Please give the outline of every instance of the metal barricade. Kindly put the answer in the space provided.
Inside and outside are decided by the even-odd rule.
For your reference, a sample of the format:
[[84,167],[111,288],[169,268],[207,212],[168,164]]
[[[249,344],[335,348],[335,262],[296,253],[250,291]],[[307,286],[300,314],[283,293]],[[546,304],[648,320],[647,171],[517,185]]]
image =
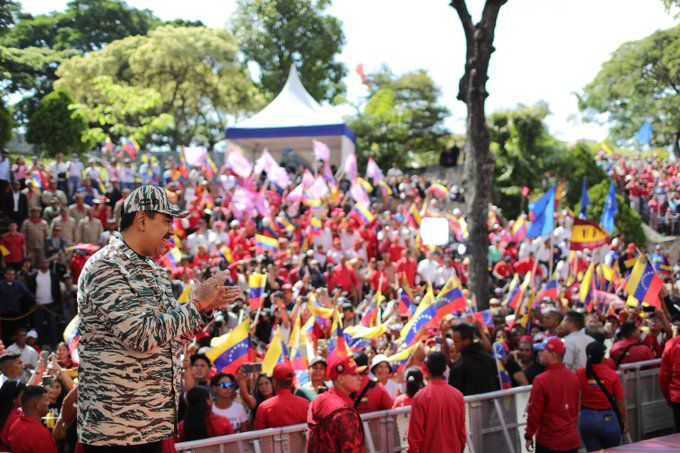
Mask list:
[[631,438],[635,441],[641,440],[653,433],[663,432],[674,427],[672,411],[665,400],[658,385],[658,379],[660,359],[624,364],[620,366],[619,371],[625,393],[625,403]]
[[[517,453],[525,451],[523,433],[526,422],[526,411],[531,385],[465,397],[467,441],[465,452],[470,453],[497,452],[510,452]],[[620,374],[626,395],[625,402],[633,441],[638,441],[649,435],[674,428],[672,412],[666,403],[658,386],[659,359],[650,361],[627,364],[620,366]],[[210,453],[283,453],[305,451],[307,425],[301,424],[281,428],[269,429],[177,444],[177,452]],[[370,453],[395,453],[407,450],[406,431],[410,406],[361,415],[366,435],[366,451]]]

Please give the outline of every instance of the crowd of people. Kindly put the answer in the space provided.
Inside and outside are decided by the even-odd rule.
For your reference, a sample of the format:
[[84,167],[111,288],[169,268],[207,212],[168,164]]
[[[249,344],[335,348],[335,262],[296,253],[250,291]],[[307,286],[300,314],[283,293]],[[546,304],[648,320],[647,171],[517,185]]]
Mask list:
[[[627,427],[621,382],[616,370],[623,364],[663,357],[660,382],[680,430],[680,379],[676,337],[680,330],[680,259],[675,266],[661,249],[627,242],[621,234],[595,250],[571,250],[571,211],[556,209],[555,229],[547,237],[526,238],[527,215],[507,220],[498,208],[489,207],[490,309],[478,310],[468,291],[469,242],[465,216],[459,206],[465,192],[446,181],[405,174],[394,165],[385,174],[371,161],[363,179],[357,172],[356,160],[336,167],[321,159],[308,166],[281,166],[267,154],[253,165],[244,158],[227,158],[220,169],[210,161],[188,162],[185,155],[163,161],[145,156],[138,162],[104,154],[83,164],[77,155],[28,165],[20,155],[12,160],[4,150],[0,162],[0,196],[8,231],[0,238],[4,279],[0,284],[0,372],[0,446],[17,451],[74,451],[77,447],[76,401],[78,374],[77,336],[69,322],[77,316],[78,279],[90,255],[119,236],[122,206],[136,186],[162,186],[173,203],[188,211],[188,216],[174,219],[167,252],[155,259],[166,271],[173,297],[186,304],[197,283],[225,272],[225,284],[243,289],[244,295],[195,336],[183,354],[183,379],[176,442],[301,423],[309,424],[309,451],[361,450],[364,434],[357,414],[413,405],[408,428],[409,451],[462,451],[466,443],[463,397],[516,386],[532,385],[525,439],[540,451],[574,451],[583,443],[589,451],[617,445]],[[675,210],[680,203],[675,164],[599,155],[600,162],[629,197],[632,208],[649,215],[650,226],[676,235]],[[647,256],[663,281],[657,304],[631,303],[624,285],[633,260]],[[447,245],[434,247],[423,243],[419,226],[425,217],[446,218],[451,234]],[[244,327],[249,348],[246,357],[217,350],[218,344]],[[581,284],[590,268],[596,269],[592,301],[583,300]]]
[[645,158],[638,155],[627,157],[602,151],[599,156],[598,162],[610,175],[632,209],[639,214],[645,223],[655,230],[663,234],[676,236],[680,233],[678,222],[680,215],[680,178],[677,165],[655,155]]

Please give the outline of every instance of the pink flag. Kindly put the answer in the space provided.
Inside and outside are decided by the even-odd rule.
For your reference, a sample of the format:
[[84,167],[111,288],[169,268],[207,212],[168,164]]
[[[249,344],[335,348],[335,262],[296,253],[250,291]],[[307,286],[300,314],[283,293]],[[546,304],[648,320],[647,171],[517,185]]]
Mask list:
[[286,197],[287,201],[291,202],[292,203],[298,203],[301,201],[303,194],[304,189],[301,183],[300,185],[296,186]]
[[314,177],[311,172],[307,169],[306,168],[303,174],[302,184],[304,189],[306,189],[310,187],[315,181]]
[[186,164],[192,167],[196,165],[204,162],[207,155],[207,151],[205,147],[197,146],[199,147],[190,147],[182,146]]
[[275,167],[273,164],[267,172],[267,176],[270,181],[275,184],[280,188],[285,190],[290,184],[290,178],[287,172],[284,168],[279,165],[275,163]]
[[324,143],[316,140],[312,140],[313,147],[315,158],[322,161],[328,162],[330,158],[330,148]]
[[313,184],[309,187],[307,191],[313,199],[321,199],[330,192],[324,180],[321,176],[317,176]]
[[329,164],[328,162],[325,162],[323,166],[323,176],[326,181],[331,188],[335,188],[336,186],[334,177]]
[[263,170],[268,173],[271,167],[275,165],[278,166],[278,164],[270,154],[266,148],[262,152],[261,157],[256,161],[254,169],[254,174],[259,175]]
[[370,156],[368,159],[366,170],[366,178],[372,178],[376,183],[385,179],[385,178],[381,170]]
[[231,150],[227,157],[226,162],[229,167],[233,171],[239,176],[245,178],[249,177],[252,172],[253,168],[252,163],[239,152],[235,150]]
[[234,191],[233,196],[231,202],[231,207],[232,211],[237,219],[241,219],[245,213],[250,214],[253,208],[252,193],[241,187],[237,187]]
[[271,212],[270,207],[265,195],[262,193],[257,192],[252,194],[254,201],[254,206],[262,217],[266,217],[270,216]]
[[354,153],[350,153],[346,158],[343,164],[343,170],[349,177],[352,182],[355,182],[357,178],[357,165],[356,156]]
[[354,182],[350,189],[350,195],[356,202],[368,207],[370,206],[370,200],[368,195],[366,191],[362,185],[358,182]]

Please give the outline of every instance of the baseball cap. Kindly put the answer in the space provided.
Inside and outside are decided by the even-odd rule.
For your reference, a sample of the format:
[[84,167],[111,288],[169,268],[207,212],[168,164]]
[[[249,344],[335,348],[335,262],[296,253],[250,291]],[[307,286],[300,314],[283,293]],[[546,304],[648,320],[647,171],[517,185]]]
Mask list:
[[144,185],[134,190],[130,194],[125,200],[123,206],[124,213],[132,213],[140,211],[155,211],[175,217],[184,217],[188,215],[188,211],[183,211],[177,206],[171,203],[165,189],[157,186]]
[[277,379],[284,380],[288,380],[292,381],[295,377],[294,370],[290,364],[286,363],[280,363],[275,366],[273,370],[272,377]]
[[387,363],[391,373],[392,368],[390,364],[386,355],[382,354],[376,354],[378,355],[374,356],[372,361],[371,362],[371,368],[370,366],[371,372],[378,364],[383,363]]
[[539,350],[546,350],[560,354],[564,354],[566,348],[563,342],[560,338],[554,337],[546,337],[543,342],[534,345],[534,349]]
[[330,361],[327,370],[327,374],[330,380],[334,380],[341,375],[356,375],[366,370],[367,366],[358,366],[352,357],[348,356],[337,357]]
[[310,361],[309,366],[310,367],[311,367],[318,363],[322,363],[327,366],[327,362],[325,358],[321,356],[316,356]]

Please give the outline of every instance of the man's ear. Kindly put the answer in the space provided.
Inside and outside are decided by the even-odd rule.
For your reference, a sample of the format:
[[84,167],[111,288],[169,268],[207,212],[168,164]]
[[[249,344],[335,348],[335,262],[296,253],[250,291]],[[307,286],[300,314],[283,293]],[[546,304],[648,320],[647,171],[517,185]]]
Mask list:
[[133,224],[134,223],[140,231],[145,231],[148,218],[146,214],[142,211],[138,211],[135,215]]

